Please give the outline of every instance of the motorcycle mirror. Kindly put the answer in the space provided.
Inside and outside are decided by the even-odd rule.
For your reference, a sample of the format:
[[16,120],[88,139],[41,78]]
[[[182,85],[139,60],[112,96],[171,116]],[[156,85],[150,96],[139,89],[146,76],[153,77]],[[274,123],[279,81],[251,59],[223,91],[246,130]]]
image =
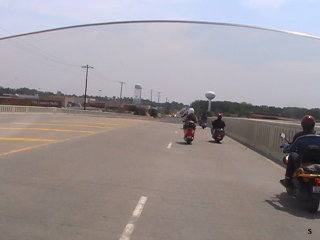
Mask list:
[[281,133],[280,135],[280,139],[281,137],[284,141],[286,138],[286,137],[285,133]]

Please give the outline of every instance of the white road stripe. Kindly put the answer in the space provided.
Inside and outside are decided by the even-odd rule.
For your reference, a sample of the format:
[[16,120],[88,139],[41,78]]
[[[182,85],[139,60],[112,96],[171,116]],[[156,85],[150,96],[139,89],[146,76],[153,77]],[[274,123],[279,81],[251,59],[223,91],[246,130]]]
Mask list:
[[135,226],[135,224],[141,215],[141,214],[146,203],[148,198],[144,196],[141,196],[137,205],[133,212],[131,217],[128,223],[125,227],[123,232],[119,240],[130,240],[131,234],[133,233]]
[[167,147],[167,149],[170,149],[172,146],[172,142],[170,142]]

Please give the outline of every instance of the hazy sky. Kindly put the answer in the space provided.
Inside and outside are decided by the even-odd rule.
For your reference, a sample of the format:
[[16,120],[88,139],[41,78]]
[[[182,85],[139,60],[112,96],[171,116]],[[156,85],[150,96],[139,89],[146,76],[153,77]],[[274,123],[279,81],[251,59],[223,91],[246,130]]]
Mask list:
[[[150,98],[150,90],[153,89],[154,100],[159,90],[161,94],[161,100],[169,99],[189,103],[196,99],[203,99],[205,90],[214,90],[217,94],[216,100],[227,100],[269,105],[317,107],[320,71],[320,41],[318,40],[265,31],[230,27],[166,23],[164,24],[140,24],[92,27],[60,31],[0,41],[0,85],[7,87],[19,87],[23,86],[45,90],[79,94],[83,93],[85,73],[81,66],[87,64],[95,67],[90,71],[88,93],[94,95],[100,94],[111,96],[119,94],[120,85],[117,81],[125,81],[124,95],[132,97],[134,83],[141,83],[143,87],[143,98]],[[249,0],[227,1],[176,0],[112,1],[48,1],[40,0],[36,1],[0,0],[0,36],[4,36],[33,31],[72,25],[101,22],[147,19],[169,19],[226,22],[252,25],[303,32],[320,36],[320,30],[316,22],[320,8],[320,2],[316,0]]]
[[39,30],[65,26],[101,22],[131,20],[161,20],[165,19],[178,20],[194,20],[235,23],[261,26],[273,28],[304,32],[315,35],[320,35],[319,20],[320,4],[320,0],[89,0],[0,0],[0,33],[2,36]]

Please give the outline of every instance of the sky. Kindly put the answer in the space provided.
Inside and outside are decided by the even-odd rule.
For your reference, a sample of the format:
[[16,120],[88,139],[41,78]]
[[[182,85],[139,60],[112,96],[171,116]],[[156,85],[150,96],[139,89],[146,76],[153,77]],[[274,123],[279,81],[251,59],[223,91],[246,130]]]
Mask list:
[[245,24],[252,25],[303,32],[315,35],[320,35],[320,29],[318,26],[318,19],[320,8],[320,0],[89,0],[5,0],[0,0],[0,33],[2,36],[72,25],[102,22],[132,20],[191,20]]
[[[88,63],[96,68],[90,70],[89,95],[117,95],[120,88],[119,81],[125,81],[124,96],[132,97],[134,84],[140,82],[143,87],[143,97],[148,99],[152,88],[154,97],[161,91],[161,102],[165,99],[180,101],[188,104],[196,99],[204,99],[204,91],[213,90],[217,95],[216,100],[226,100],[264,105],[314,107],[319,107],[315,100],[317,93],[320,61],[319,40],[261,31],[202,25],[193,26],[182,24],[151,24],[147,26],[141,25],[105,26],[62,31],[24,37],[17,39],[0,40],[1,66],[0,85],[7,87],[19,87],[23,86],[45,90],[81,94],[83,90],[84,70],[80,67]],[[201,0],[117,0],[113,1],[99,0],[90,1],[30,0],[0,0],[0,37],[60,27],[102,22],[136,20],[188,20],[232,23],[249,25],[300,32],[320,36],[320,29],[317,22],[320,5],[320,0],[237,0],[233,1]],[[315,92],[300,98],[295,97],[302,91]]]

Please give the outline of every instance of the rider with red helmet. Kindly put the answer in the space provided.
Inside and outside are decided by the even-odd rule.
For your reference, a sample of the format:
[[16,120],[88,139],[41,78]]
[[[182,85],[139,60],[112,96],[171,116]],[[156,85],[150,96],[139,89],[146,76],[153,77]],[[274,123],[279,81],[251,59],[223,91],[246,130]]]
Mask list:
[[300,165],[300,161],[299,154],[296,149],[300,149],[298,145],[303,145],[305,144],[301,144],[300,138],[303,136],[308,135],[315,135],[316,131],[314,129],[315,125],[315,121],[314,117],[310,115],[307,115],[302,118],[301,122],[301,126],[303,130],[295,134],[293,138],[293,140],[288,148],[290,153],[286,170],[285,179],[280,180],[281,183],[286,187],[290,187],[291,185],[291,179],[293,175],[296,170]]
[[303,117],[301,121],[301,126],[303,130],[295,134],[293,138],[292,143],[299,137],[309,134],[315,134],[315,129],[314,131],[315,124],[315,120],[312,115],[307,115]]
[[217,119],[213,121],[212,122],[212,129],[225,128],[225,123],[222,119],[222,114],[220,113],[217,114]]

